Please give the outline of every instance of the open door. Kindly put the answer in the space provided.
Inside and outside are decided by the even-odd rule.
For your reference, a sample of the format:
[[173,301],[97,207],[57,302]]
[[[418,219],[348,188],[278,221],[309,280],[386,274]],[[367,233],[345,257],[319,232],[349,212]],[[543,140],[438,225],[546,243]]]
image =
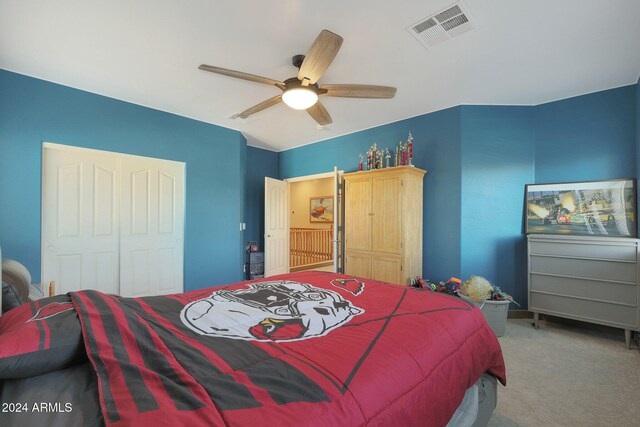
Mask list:
[[333,176],[334,180],[334,218],[333,231],[334,231],[332,243],[333,243],[334,265],[334,272],[339,273],[343,272],[343,260],[342,229],[343,225],[341,220],[344,218],[342,210],[343,208],[343,200],[342,175],[340,171],[334,166]]
[[289,206],[289,185],[287,182],[265,177],[265,225],[264,276],[266,277],[289,272],[289,246],[290,242],[289,237],[290,229]]

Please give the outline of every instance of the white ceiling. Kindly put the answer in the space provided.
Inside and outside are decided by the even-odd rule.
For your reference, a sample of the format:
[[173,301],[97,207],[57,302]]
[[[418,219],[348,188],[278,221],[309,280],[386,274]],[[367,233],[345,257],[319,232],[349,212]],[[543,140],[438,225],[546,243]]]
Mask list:
[[[491,0],[463,0],[479,28],[426,51],[404,28],[454,3],[450,0],[355,1],[261,0],[230,1],[216,0],[93,0],[0,0],[0,68],[242,131],[250,145],[278,151],[461,104],[531,105],[635,83],[640,72],[640,1],[636,0]],[[335,122],[320,131],[306,112],[292,110],[282,104],[255,115],[246,122],[226,118],[279,93],[277,88],[209,73],[196,69],[201,62],[282,80],[297,74],[290,62],[291,55],[305,52],[323,27],[343,36],[343,47],[320,83],[357,83],[396,86],[399,90],[393,100],[321,99]]]

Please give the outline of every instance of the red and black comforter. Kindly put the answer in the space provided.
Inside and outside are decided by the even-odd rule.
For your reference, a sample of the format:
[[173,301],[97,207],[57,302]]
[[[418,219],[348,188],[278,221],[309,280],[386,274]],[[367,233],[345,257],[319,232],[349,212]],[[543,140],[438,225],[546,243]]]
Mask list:
[[[306,272],[165,296],[126,298],[89,291],[73,293],[19,308],[0,318],[0,378],[24,377],[31,368],[42,374],[37,354],[67,354],[70,364],[78,361],[77,349],[83,347],[98,378],[99,400],[106,426],[161,425],[214,426],[218,425],[321,426],[352,425],[446,425],[468,388],[487,370],[505,383],[505,369],[499,343],[478,309],[461,300],[425,291],[327,273]],[[2,345],[19,336],[21,345]]]

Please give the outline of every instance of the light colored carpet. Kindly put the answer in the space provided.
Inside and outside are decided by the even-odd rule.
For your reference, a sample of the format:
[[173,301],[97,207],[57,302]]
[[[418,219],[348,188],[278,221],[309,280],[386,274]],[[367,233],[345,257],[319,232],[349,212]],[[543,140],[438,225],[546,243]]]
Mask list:
[[509,319],[504,336],[499,338],[504,354],[507,371],[507,387],[499,386],[497,407],[488,426],[502,426],[640,426],[640,351],[632,343],[632,350],[627,349],[624,339],[624,331],[615,329],[594,330],[586,326],[577,326],[541,320],[540,329],[536,330],[531,326],[532,319]]

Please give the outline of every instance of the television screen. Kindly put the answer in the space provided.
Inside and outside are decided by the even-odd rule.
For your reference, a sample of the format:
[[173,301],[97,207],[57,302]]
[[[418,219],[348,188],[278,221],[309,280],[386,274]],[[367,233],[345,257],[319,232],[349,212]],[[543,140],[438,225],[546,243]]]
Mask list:
[[636,213],[635,179],[619,179],[614,180],[567,183],[535,184],[526,185],[525,230],[526,234],[546,234],[591,235],[625,237],[637,237]]

